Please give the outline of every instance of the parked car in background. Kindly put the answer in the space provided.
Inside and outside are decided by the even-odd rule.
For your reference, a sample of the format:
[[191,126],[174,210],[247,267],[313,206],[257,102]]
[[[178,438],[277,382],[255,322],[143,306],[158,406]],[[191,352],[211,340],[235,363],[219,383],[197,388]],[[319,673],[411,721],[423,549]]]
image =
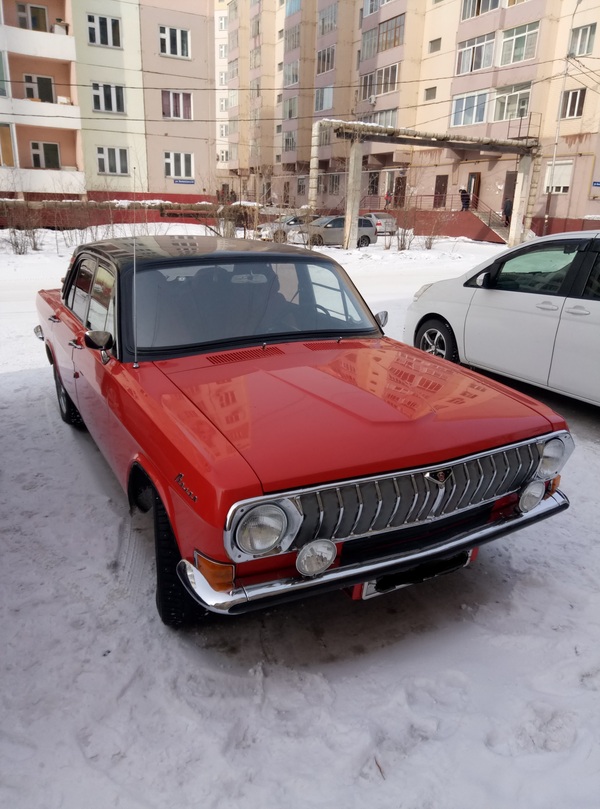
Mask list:
[[378,235],[383,236],[395,236],[398,230],[398,223],[394,216],[386,212],[371,212],[363,215],[364,217],[372,220],[376,227]]
[[257,233],[264,241],[273,241],[277,243],[285,243],[289,232],[291,228],[305,224],[318,218],[318,214],[312,214],[309,212],[282,217],[273,222],[269,222],[259,225],[257,229]]
[[[356,600],[371,598],[466,566],[482,544],[564,510],[570,503],[558,487],[559,473],[574,446],[564,419],[544,405],[492,381],[383,336],[384,313],[374,317],[340,265],[317,252],[253,240],[165,236],[95,242],[77,248],[61,288],[37,293],[39,324],[35,330],[52,365],[60,415],[70,425],[85,425],[126,491],[131,507],[153,512],[156,565],[156,603],[163,622],[176,628],[209,612],[234,614],[342,588]],[[83,531],[81,542],[94,543],[94,533]]]
[[404,339],[430,354],[490,371],[600,406],[600,231],[582,231],[561,233],[536,239],[508,250],[457,278],[424,285],[416,294],[406,316]]
[[[288,241],[294,243],[309,244],[315,246],[343,245],[344,237],[345,217],[337,215],[320,217],[311,223],[292,228],[288,233]],[[373,220],[362,216],[358,220],[357,247],[365,247],[377,241],[377,230]]]

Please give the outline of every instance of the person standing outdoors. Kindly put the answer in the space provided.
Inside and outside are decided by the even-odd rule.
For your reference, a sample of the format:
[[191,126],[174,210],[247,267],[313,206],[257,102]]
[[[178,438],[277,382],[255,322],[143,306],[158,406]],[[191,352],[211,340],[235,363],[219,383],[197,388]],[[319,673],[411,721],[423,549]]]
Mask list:
[[462,187],[459,190],[462,208],[461,206],[461,211],[468,211],[470,203],[470,195],[466,188]]

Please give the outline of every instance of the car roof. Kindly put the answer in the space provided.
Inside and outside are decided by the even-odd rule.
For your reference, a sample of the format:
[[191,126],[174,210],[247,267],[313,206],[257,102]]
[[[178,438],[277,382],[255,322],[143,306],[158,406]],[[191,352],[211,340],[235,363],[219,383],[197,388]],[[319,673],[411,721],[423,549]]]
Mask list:
[[[144,236],[137,238],[117,238],[93,242],[81,245],[75,250],[75,255],[84,252],[93,253],[110,260],[121,270],[132,265],[135,258],[136,265],[163,263],[179,259],[186,262],[213,256],[223,260],[262,254],[270,261],[275,261],[279,257],[283,260],[289,260],[291,256],[307,257],[306,248],[283,244],[275,246],[260,240],[230,239],[214,236],[166,235],[168,236]],[[313,257],[319,254],[310,253]]]

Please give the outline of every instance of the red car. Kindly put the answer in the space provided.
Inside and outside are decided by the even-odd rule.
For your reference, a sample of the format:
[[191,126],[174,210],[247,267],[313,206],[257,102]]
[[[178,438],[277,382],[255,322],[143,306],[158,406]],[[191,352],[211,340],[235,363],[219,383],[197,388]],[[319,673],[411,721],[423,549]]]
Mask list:
[[239,240],[183,236],[109,240],[77,248],[61,290],[40,291],[37,298],[40,326],[36,327],[54,372],[60,414],[67,424],[85,425],[119,478],[132,506],[154,511],[158,610],[164,623],[178,627],[207,611],[232,614],[341,588],[357,599],[378,595],[465,566],[480,545],[569,507],[567,498],[558,488],[559,472],[574,446],[562,417],[525,395],[384,336],[385,313],[373,316],[341,267],[334,260],[305,249]]

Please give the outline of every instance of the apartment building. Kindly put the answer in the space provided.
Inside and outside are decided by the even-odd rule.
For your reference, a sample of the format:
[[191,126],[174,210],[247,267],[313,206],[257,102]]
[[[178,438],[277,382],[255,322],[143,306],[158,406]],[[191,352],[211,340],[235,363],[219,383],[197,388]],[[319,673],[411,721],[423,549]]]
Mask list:
[[[458,191],[463,185],[471,192],[472,206],[482,211],[500,211],[505,198],[514,196],[517,173],[516,155],[486,152],[484,140],[525,140],[538,146],[527,183],[528,211],[538,229],[544,218],[562,226],[578,226],[583,217],[600,216],[600,111],[597,62],[600,45],[596,36],[596,0],[344,0],[245,0],[229,2],[230,170],[242,193],[297,206],[308,203],[308,163],[318,150],[318,207],[342,207],[347,195],[348,143],[337,138],[331,127],[320,127],[317,147],[312,140],[312,124],[322,119],[362,122],[399,129],[482,140],[481,150],[418,147],[410,143],[364,141],[360,204],[379,207],[389,190],[396,208],[410,205],[444,209],[460,207]],[[272,24],[258,24],[259,14],[274,20],[275,38],[271,39]]]
[[86,5],[65,0],[48,0],[42,5],[1,0],[0,33],[0,194],[27,198],[74,197],[106,198],[140,196],[173,199],[195,198],[211,192],[215,186],[215,80],[213,0],[86,0]]

